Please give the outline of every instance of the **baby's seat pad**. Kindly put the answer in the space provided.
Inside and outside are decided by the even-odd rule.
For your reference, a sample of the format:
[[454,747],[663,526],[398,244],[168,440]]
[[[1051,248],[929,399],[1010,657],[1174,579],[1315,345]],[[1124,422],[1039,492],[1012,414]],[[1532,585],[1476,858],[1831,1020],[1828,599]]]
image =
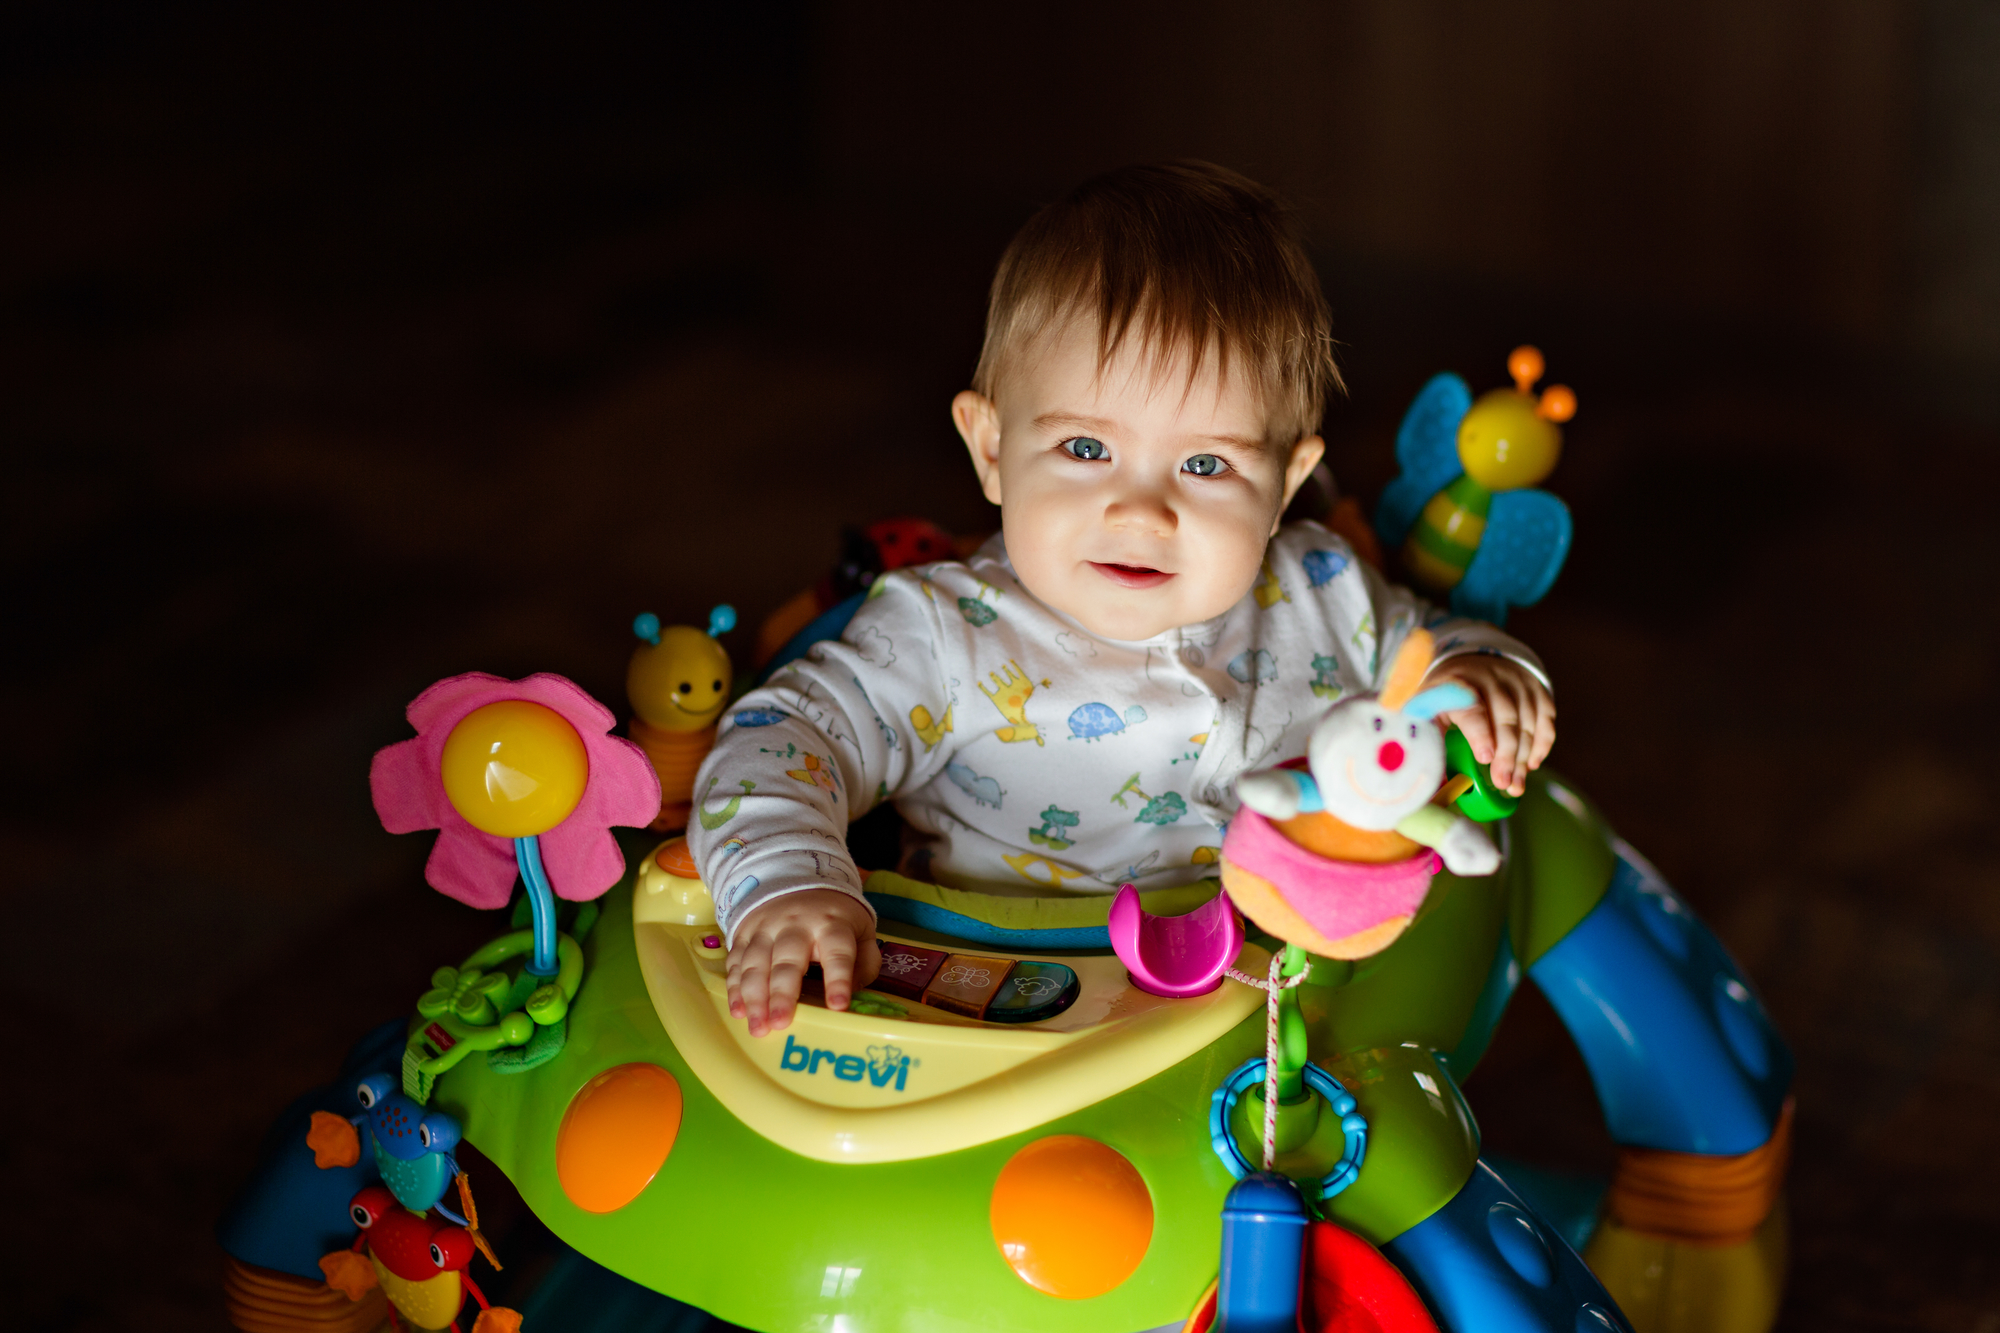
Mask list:
[[[825,1161],[884,1162],[935,1156],[1018,1133],[1123,1092],[1209,1046],[1262,1006],[1263,992],[1230,980],[1197,999],[1165,999],[1134,988],[1108,943],[1109,897],[1020,898],[953,889],[876,871],[864,886],[879,914],[885,972],[846,1012],[829,1010],[811,981],[789,1028],[757,1039],[727,1012],[726,959],[714,926],[686,922],[684,886],[652,870],[634,883],[633,918],[637,958],[654,1009],[677,1050],[716,1098],[751,1129],[792,1152]],[[1170,916],[1193,910],[1220,890],[1214,880],[1142,894],[1147,911]],[[1269,954],[1247,943],[1236,965],[1254,976],[1267,971]]]

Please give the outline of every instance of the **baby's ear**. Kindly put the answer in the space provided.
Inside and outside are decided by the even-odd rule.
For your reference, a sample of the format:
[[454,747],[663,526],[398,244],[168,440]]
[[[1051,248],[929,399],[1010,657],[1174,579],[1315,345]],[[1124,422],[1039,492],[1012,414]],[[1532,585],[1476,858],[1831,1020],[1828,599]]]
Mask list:
[[965,390],[955,395],[952,405],[953,421],[966,445],[986,498],[995,505],[1002,504],[1001,482],[998,458],[1000,439],[1000,421],[996,404],[989,397],[972,390]]
[[1302,439],[1292,446],[1285,464],[1283,494],[1271,528],[1274,536],[1282,522],[1284,513],[1299,490],[1312,474],[1324,455],[1324,441],[1320,435],[1312,435]]

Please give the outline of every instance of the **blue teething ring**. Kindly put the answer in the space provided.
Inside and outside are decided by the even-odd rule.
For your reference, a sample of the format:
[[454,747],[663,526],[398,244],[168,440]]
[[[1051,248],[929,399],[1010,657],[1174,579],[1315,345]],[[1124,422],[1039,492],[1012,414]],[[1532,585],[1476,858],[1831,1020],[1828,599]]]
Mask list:
[[[1358,1111],[1355,1099],[1334,1076],[1309,1061],[1302,1070],[1307,1087],[1325,1098],[1336,1115],[1340,1116],[1344,1140],[1343,1154],[1330,1171],[1318,1181],[1319,1199],[1329,1198],[1348,1188],[1357,1179],[1366,1154],[1368,1124]],[[1249,1059],[1220,1084],[1212,1095],[1209,1120],[1212,1147],[1237,1180],[1262,1169],[1246,1160],[1227,1124],[1235,1103],[1246,1090],[1265,1081],[1265,1061],[1260,1057]]]

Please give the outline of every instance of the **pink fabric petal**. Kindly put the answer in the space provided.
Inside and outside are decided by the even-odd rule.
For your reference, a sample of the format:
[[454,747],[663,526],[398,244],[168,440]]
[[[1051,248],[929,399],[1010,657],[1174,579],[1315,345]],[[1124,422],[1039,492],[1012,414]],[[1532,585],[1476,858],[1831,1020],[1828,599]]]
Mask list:
[[552,673],[537,673],[512,683],[510,696],[528,699],[551,708],[560,713],[575,726],[587,741],[606,732],[616,723],[615,714],[568,678]]
[[482,672],[471,672],[442,680],[425,689],[406,709],[406,718],[422,737],[441,727],[443,733],[437,737],[437,745],[441,753],[444,736],[466,714],[487,703],[519,696],[505,678]]
[[659,815],[661,795],[657,773],[642,749],[636,743],[621,737],[600,734],[593,740],[587,740],[591,765],[591,796],[598,801],[598,815],[607,826],[644,828]]
[[541,837],[543,863],[556,896],[576,901],[593,899],[602,895],[622,878],[626,863],[616,841],[602,823],[578,823],[574,816]]
[[625,863],[620,848],[608,832],[608,826],[645,827],[658,815],[660,802],[658,777],[649,759],[635,743],[618,737],[600,734],[586,738],[591,768],[590,786],[577,809],[557,828],[542,836],[544,863],[549,870],[551,886],[559,896],[580,901],[598,897],[623,878]]
[[483,909],[503,908],[509,902],[517,875],[517,863],[511,840],[489,835],[463,824],[458,828],[447,828],[438,838],[426,866],[426,880],[439,891],[470,906]]
[[440,807],[449,808],[434,765],[425,764],[423,736],[386,746],[375,754],[371,763],[369,779],[373,805],[386,831],[399,834],[439,827],[445,815]]

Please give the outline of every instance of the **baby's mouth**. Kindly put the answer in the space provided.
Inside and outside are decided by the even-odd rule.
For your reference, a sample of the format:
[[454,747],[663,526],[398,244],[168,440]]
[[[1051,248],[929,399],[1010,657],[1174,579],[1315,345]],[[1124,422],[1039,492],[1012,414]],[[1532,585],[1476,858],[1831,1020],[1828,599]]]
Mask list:
[[1176,576],[1172,573],[1142,566],[1092,561],[1091,566],[1109,580],[1121,587],[1132,589],[1144,589],[1158,586]]

